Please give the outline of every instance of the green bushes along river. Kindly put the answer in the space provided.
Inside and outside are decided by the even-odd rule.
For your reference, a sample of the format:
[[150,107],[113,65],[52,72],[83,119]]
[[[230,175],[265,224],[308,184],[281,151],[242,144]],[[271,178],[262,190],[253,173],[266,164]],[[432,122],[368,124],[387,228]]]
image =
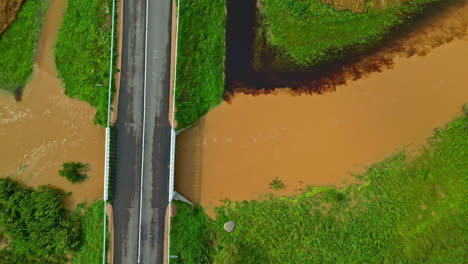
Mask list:
[[103,201],[92,203],[82,216],[83,204],[78,205],[77,209],[71,213],[64,209],[62,202],[64,194],[57,190],[46,187],[39,187],[34,190],[24,187],[9,179],[0,178],[0,227],[1,233],[0,242],[5,246],[0,251],[0,263],[19,263],[24,264],[33,263],[50,264],[67,263],[67,253],[73,253],[72,263],[99,263],[102,259]]
[[43,22],[48,2],[47,0],[26,0],[19,11],[15,20],[4,32],[0,34],[0,89],[12,93],[20,94],[32,74],[35,52],[40,30]]
[[175,116],[178,131],[194,123],[197,119],[205,114],[212,108],[221,102],[224,89],[224,57],[225,47],[224,40],[226,15],[225,10],[226,5],[225,0],[180,0],[180,6],[179,31],[177,57],[177,70],[175,100],[176,111]]
[[[434,130],[434,134],[417,157],[403,152],[398,153],[379,163],[373,165],[361,177],[366,183],[352,185],[342,189],[327,187],[316,187],[294,197],[272,197],[263,201],[228,202],[217,210],[216,220],[210,220],[198,206],[194,207],[176,202],[177,209],[171,227],[171,255],[178,255],[179,259],[171,259],[172,263],[357,263],[465,263],[468,237],[466,194],[468,187],[468,115],[454,119],[443,128]],[[232,234],[223,231],[223,224],[228,221],[234,221],[236,225]]]
[[87,102],[98,109],[94,120],[96,124],[105,125],[107,121],[107,114],[109,71],[110,57],[109,57],[111,26],[112,0],[90,0],[86,1],[67,1],[67,6],[58,35],[56,42],[55,53],[55,59],[58,75],[61,79],[67,95]]

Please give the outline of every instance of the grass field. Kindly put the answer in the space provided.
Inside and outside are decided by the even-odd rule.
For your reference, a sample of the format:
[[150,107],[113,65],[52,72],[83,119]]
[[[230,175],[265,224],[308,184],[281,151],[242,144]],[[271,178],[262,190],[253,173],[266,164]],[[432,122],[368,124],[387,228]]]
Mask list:
[[17,15],[17,19],[0,35],[0,89],[4,90],[11,93],[20,93],[26,84],[33,71],[33,64],[36,46],[42,24],[47,7],[48,0],[26,0]]
[[278,53],[277,64],[282,64],[285,68],[293,65],[297,68],[305,68],[336,60],[353,53],[358,53],[376,45],[389,35],[392,31],[422,12],[427,5],[440,1],[450,1],[448,0],[412,0],[400,5],[392,5],[384,9],[372,8],[373,3],[368,1],[364,3],[365,8],[360,14],[347,10],[339,10],[318,0],[299,1],[295,0],[261,0],[262,6],[258,13],[260,23],[264,28],[261,32],[268,45]]
[[[216,220],[206,223],[206,218],[198,207],[193,208],[184,204],[177,204],[180,215],[174,217],[171,227],[171,254],[179,255],[178,263],[442,263],[464,263],[467,250],[468,228],[465,221],[468,210],[465,197],[468,186],[468,115],[454,119],[441,129],[436,129],[428,144],[418,156],[400,152],[379,163],[372,165],[361,177],[367,183],[352,185],[342,189],[327,187],[316,187],[294,197],[270,197],[264,201],[227,202],[225,206],[218,208]],[[223,223],[233,221],[237,224],[232,234],[223,231]]]
[[225,0],[180,0],[179,15],[180,13],[177,59],[177,69],[175,101],[176,110],[175,115],[178,130],[188,127],[212,108],[221,102],[224,89],[224,58],[225,46],[224,41],[226,13],[225,12]]
[[[80,242],[80,246],[78,250],[73,253],[72,259],[72,263],[75,264],[89,263],[90,264],[98,264],[102,263],[103,241],[103,211],[104,205],[103,201],[97,201],[92,203],[83,216],[81,222]],[[109,232],[107,232],[107,239],[109,239]]]
[[112,4],[112,0],[90,0],[88,1],[67,1],[67,6],[57,38],[55,50],[55,60],[58,74],[61,79],[67,95],[87,102],[98,109],[94,120],[96,124],[105,125],[107,120],[108,85],[109,81],[110,47],[111,22]]

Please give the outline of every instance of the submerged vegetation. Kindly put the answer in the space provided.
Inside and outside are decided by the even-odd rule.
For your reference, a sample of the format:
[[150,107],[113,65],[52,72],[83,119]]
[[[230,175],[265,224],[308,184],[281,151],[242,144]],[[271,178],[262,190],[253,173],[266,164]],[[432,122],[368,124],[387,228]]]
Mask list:
[[94,120],[96,124],[105,125],[107,121],[107,113],[109,70],[110,59],[109,54],[110,45],[112,2],[111,0],[90,0],[88,1],[67,1],[67,6],[57,38],[55,50],[55,61],[58,72],[58,75],[61,79],[67,95],[87,102],[98,109]]
[[78,162],[67,162],[62,165],[62,170],[59,170],[58,173],[60,176],[65,178],[69,181],[73,183],[78,183],[83,181],[87,179],[88,178],[87,173],[90,169],[90,164],[86,164]]
[[[372,2],[367,1],[362,3],[359,10],[350,11],[351,7],[343,6],[340,10],[319,0],[308,0],[304,1],[292,0],[261,0],[261,7],[258,13],[260,24],[264,28],[260,31],[260,38],[266,39],[267,45],[274,49],[277,54],[276,63],[283,66],[294,65],[300,69],[343,58],[351,53],[359,53],[379,43],[395,29],[423,11],[425,7],[433,3],[446,0],[409,0],[400,5],[392,5],[384,9],[372,8]],[[323,1],[333,3],[338,1]],[[262,56],[256,53],[255,57]],[[262,48],[256,52],[262,52]]]
[[47,8],[48,0],[26,0],[22,6],[13,22],[4,32],[0,34],[0,89],[11,93],[20,94],[32,73],[35,51],[40,30],[44,19],[44,15]]
[[224,41],[226,13],[225,12],[225,0],[180,0],[179,34],[177,56],[177,74],[175,96],[175,106],[176,110],[175,115],[178,130],[188,127],[212,108],[221,102],[224,89],[224,56],[225,46]]
[[[289,197],[270,196],[268,200],[228,203],[217,209],[217,219],[207,222],[200,208],[181,204],[175,204],[178,208],[177,214],[173,219],[171,230],[171,253],[179,256],[174,263],[465,263],[468,228],[465,222],[468,210],[465,204],[465,194],[468,187],[468,115],[449,122],[444,128],[435,130],[426,147],[416,156],[400,152],[379,163],[373,165],[361,177],[367,183],[351,185],[342,189],[336,189],[328,186],[312,188],[300,195]],[[224,232],[222,225],[228,221],[234,221],[237,228],[231,233]],[[186,245],[196,244],[197,250]],[[201,244],[205,249],[198,249]]]

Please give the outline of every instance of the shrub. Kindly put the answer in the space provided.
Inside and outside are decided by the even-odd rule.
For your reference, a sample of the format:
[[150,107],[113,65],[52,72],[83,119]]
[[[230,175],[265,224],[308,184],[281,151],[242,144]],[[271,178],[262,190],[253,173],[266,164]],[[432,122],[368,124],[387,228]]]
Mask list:
[[63,169],[58,171],[59,175],[65,178],[69,181],[73,183],[78,183],[83,181],[87,179],[88,178],[87,173],[90,169],[90,165],[78,162],[67,162],[63,164]]

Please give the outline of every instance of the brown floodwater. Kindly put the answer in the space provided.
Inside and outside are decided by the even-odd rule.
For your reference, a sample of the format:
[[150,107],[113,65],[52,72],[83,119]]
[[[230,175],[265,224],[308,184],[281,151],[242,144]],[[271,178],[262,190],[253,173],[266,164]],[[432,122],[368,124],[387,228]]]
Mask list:
[[[424,143],[426,138],[431,135],[434,128],[441,126],[459,113],[462,104],[468,102],[468,41],[466,37],[435,48],[428,55],[395,59],[394,67],[358,80],[337,87],[336,91],[318,95],[295,96],[288,89],[277,90],[272,94],[256,96],[236,93],[229,103],[225,102],[211,111],[196,124],[178,136],[176,167],[176,190],[194,202],[199,202],[211,211],[222,199],[247,200],[259,198],[261,194],[271,192],[281,195],[293,194],[310,185],[329,185],[342,186],[354,180],[349,174],[362,172],[365,167],[381,160],[403,147]],[[280,191],[269,190],[269,183],[277,176],[286,186]]]
[[[86,103],[66,96],[59,80],[56,76],[56,71],[53,59],[53,48],[58,29],[65,7],[65,0],[52,0],[40,36],[34,66],[34,73],[30,82],[25,88],[21,102],[16,102],[12,95],[0,93],[0,176],[18,180],[28,186],[50,185],[66,192],[73,192],[65,201],[66,207],[70,209],[80,202],[86,200],[90,202],[103,196],[104,129],[93,124],[93,118],[96,110]],[[81,184],[72,184],[57,174],[63,163],[69,161],[77,161],[91,164],[90,178]]]

